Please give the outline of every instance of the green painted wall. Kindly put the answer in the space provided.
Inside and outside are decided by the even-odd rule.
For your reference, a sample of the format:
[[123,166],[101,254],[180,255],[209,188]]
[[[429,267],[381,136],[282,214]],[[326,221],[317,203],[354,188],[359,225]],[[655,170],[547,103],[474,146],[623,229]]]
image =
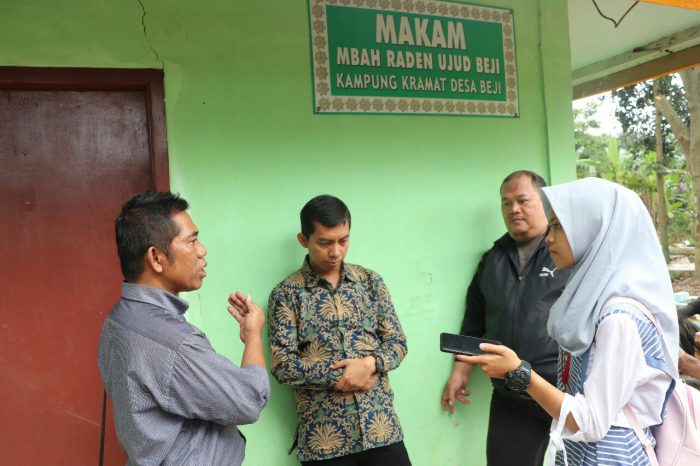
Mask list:
[[[575,178],[574,164],[566,0],[492,0],[489,5],[514,8],[521,115],[518,119],[431,116],[313,115],[306,0],[250,1],[211,0],[207,2],[143,0],[145,18],[137,0],[3,0],[0,6],[0,66],[164,67],[168,139],[172,187],[192,202],[191,212],[209,252],[208,276],[201,291],[189,294],[192,306],[189,317],[204,329],[217,349],[236,362],[242,355],[235,324],[225,311],[227,292],[242,289],[264,304],[272,287],[301,264],[304,252],[296,243],[299,209],[311,196],[328,192],[343,198],[353,214],[352,245],[347,259],[381,272],[390,289],[409,342],[409,354],[401,367],[390,375],[409,451],[415,465],[483,465],[490,384],[479,371],[472,383],[474,403],[451,418],[440,411],[439,397],[451,367],[451,358],[438,352],[438,333],[460,328],[465,290],[482,252],[504,231],[499,210],[498,185],[507,172],[522,168],[533,169],[558,182]],[[246,465],[297,465],[295,458],[286,456],[295,424],[292,392],[274,382],[271,401],[257,424],[242,428],[249,440]]]

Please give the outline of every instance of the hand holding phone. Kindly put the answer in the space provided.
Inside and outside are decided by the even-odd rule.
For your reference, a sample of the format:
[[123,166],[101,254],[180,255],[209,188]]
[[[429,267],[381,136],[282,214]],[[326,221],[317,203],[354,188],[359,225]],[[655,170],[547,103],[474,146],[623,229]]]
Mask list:
[[469,356],[485,354],[485,352],[478,347],[482,343],[488,343],[498,345],[502,344],[499,341],[482,338],[446,333],[440,333],[440,350],[444,352]]

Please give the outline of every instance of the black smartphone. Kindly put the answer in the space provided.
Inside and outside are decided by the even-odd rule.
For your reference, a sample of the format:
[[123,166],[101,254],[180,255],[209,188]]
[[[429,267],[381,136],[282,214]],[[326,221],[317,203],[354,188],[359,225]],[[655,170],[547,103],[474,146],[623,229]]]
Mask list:
[[487,343],[499,345],[501,344],[499,341],[482,338],[446,333],[440,333],[440,350],[443,352],[465,355],[478,355],[486,353],[479,348],[480,343]]

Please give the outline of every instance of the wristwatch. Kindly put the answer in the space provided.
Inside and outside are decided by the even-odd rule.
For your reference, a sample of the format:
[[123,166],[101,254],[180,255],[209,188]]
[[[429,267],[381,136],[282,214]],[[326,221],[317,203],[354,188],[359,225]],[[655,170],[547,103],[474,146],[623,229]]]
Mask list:
[[529,386],[531,374],[531,367],[529,363],[523,360],[522,360],[520,365],[514,370],[505,374],[505,386],[508,390],[519,393],[525,392]]
[[371,355],[375,358],[375,362],[376,372],[381,373],[383,373],[385,368],[384,367],[384,362],[382,357],[378,355],[374,354]]

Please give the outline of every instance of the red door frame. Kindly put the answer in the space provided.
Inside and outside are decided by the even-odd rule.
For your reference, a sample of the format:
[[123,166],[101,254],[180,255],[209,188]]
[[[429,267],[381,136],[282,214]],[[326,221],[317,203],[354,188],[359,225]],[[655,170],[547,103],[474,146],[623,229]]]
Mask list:
[[[165,122],[164,91],[163,83],[164,73],[159,69],[51,68],[39,67],[0,67],[0,90],[75,91],[142,91],[145,97],[148,131],[149,154],[151,170],[152,189],[159,191],[166,191],[170,190],[168,157]],[[112,452],[105,457],[106,465],[116,459],[125,458],[121,452],[113,449],[119,447],[110,443],[114,437],[112,422],[111,403],[108,402],[106,423],[107,435],[106,440],[108,444],[105,453]]]
[[60,90],[83,91],[142,91],[146,97],[149,130],[149,149],[154,191],[169,191],[169,172],[165,120],[163,77],[163,71],[158,69],[58,68],[27,67],[0,67],[0,89],[9,90]]

